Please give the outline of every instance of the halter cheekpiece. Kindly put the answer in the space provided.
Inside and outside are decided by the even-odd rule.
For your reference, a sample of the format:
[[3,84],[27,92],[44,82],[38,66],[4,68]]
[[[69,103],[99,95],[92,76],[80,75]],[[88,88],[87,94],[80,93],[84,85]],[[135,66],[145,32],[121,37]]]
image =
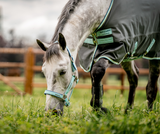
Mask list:
[[[47,90],[46,89],[44,93],[45,95],[49,95],[62,99],[64,101],[64,105],[67,106],[71,105],[70,104],[70,102],[69,101],[71,96],[73,92],[73,88],[75,87],[72,88],[74,82],[75,80],[77,84],[79,80],[77,77],[76,77],[74,73],[77,69],[76,64],[75,66],[74,60],[68,47],[66,46],[67,51],[70,58],[72,71],[72,77],[70,82],[64,94],[61,94],[53,91]],[[69,98],[67,98],[67,94],[71,91],[70,96],[69,94]],[[54,42],[57,43],[59,42]]]

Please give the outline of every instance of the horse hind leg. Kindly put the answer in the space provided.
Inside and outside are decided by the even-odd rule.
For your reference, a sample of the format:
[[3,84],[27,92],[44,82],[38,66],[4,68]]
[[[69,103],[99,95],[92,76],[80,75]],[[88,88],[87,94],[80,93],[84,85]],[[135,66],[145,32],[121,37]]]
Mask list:
[[148,107],[151,111],[152,109],[154,100],[156,99],[157,92],[158,90],[157,83],[160,72],[160,61],[158,60],[150,60],[149,63],[149,78],[148,83],[146,87],[146,91],[148,103]]
[[139,71],[134,62],[135,61],[130,61],[132,62],[122,62],[121,65],[123,69],[124,69],[127,74],[128,81],[129,83],[129,94],[128,99],[127,106],[125,110],[125,113],[127,113],[127,110],[131,108],[132,108],[134,102],[135,92],[136,88],[138,84],[138,79]]
[[103,85],[101,85],[101,81],[105,73],[106,68],[109,66],[108,60],[104,59],[101,59],[95,63],[92,67],[92,69],[90,73],[91,73],[92,87],[92,97],[90,103],[90,105],[94,108],[95,108],[96,111],[100,109],[104,112],[106,113],[107,111],[107,109],[103,107],[102,106],[103,100],[102,102],[103,90]]

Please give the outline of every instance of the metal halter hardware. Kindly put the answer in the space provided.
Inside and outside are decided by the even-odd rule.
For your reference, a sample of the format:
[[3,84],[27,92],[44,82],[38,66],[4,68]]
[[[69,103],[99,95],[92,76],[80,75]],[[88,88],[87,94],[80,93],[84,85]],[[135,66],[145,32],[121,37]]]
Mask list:
[[[45,95],[49,95],[62,99],[64,101],[64,105],[67,106],[71,105],[70,104],[70,102],[69,101],[71,96],[73,92],[73,88],[72,87],[75,80],[77,84],[79,80],[80,79],[76,79],[78,78],[74,75],[74,73],[77,69],[76,65],[75,65],[73,57],[72,57],[69,49],[66,45],[66,48],[68,52],[71,62],[72,73],[72,77],[70,82],[64,94],[61,94],[53,91],[47,90],[46,89],[44,93]],[[69,94],[69,98],[67,98],[67,94],[71,91],[70,96]]]

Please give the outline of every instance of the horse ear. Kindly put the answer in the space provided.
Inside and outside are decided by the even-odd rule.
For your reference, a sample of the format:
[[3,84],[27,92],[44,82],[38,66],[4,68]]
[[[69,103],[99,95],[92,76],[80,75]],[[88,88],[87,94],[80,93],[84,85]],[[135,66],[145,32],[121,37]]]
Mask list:
[[36,40],[38,45],[40,46],[42,50],[46,51],[51,45],[52,44],[49,44],[42,42],[41,41],[37,39],[38,40]]
[[59,33],[59,36],[58,41],[63,50],[65,50],[66,46],[66,42],[64,37],[63,34]]

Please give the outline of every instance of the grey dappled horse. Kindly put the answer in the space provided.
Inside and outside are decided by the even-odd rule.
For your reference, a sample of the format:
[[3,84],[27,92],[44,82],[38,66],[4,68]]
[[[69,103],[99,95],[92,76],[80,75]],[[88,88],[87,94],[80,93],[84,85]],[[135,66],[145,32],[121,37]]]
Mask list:
[[157,0],[144,0],[146,1],[138,0],[86,0],[69,0],[65,6],[60,16],[53,38],[49,44],[37,40],[38,45],[46,52],[45,59],[42,69],[47,81],[47,90],[45,91],[46,97],[46,110],[51,110],[58,114],[62,114],[64,105],[68,106],[73,89],[78,80],[78,72],[75,64],[75,60],[79,51],[79,57],[81,60],[81,65],[85,71],[85,67],[89,67],[88,71],[91,73],[92,87],[92,96],[90,104],[93,108],[107,112],[106,108],[102,107],[103,86],[101,84],[101,80],[107,68],[112,64],[121,64],[122,68],[126,71],[130,85],[128,103],[125,112],[132,107],[134,101],[135,91],[138,84],[138,69],[134,63],[134,59],[139,58],[144,58],[149,59],[149,78],[146,90],[149,109],[152,109],[153,103],[156,97],[157,91],[157,82],[159,75],[160,60],[159,55],[160,50],[158,46],[159,33],[160,29],[159,24],[159,12],[160,2]]

